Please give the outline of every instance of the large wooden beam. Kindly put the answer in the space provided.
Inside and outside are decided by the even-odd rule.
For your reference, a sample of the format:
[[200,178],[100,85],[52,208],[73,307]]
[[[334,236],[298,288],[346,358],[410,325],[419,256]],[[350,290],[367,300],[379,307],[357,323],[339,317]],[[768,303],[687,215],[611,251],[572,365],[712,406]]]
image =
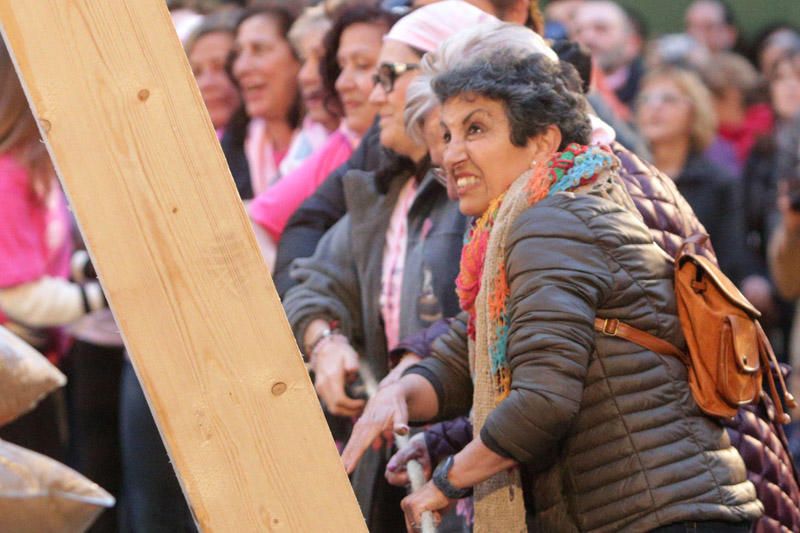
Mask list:
[[0,0],[0,20],[5,38],[118,322],[162,435],[198,523],[203,531],[367,531],[278,299],[255,244],[255,240],[163,0]]

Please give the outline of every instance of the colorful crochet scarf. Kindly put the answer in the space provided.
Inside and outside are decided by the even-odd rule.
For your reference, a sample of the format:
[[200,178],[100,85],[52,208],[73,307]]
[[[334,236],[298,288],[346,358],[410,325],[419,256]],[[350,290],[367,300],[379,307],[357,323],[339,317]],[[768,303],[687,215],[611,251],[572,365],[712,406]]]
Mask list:
[[[618,160],[607,147],[571,144],[562,152],[558,152],[546,163],[520,176],[503,195],[492,201],[484,214],[475,221],[465,241],[456,286],[461,306],[469,315],[470,364],[474,385],[473,410],[472,414],[475,434],[479,434],[489,413],[511,392],[511,372],[506,355],[509,329],[509,311],[507,303],[510,292],[506,275],[506,240],[514,221],[528,207],[557,192],[570,191],[593,184],[618,166]],[[514,470],[500,473],[475,487],[475,531],[525,531],[525,515],[519,473]]]
[[[529,179],[527,189],[529,205],[533,205],[542,199],[559,191],[569,191],[593,182],[603,170],[610,169],[615,159],[611,152],[605,148],[571,144],[562,152],[558,152]],[[475,339],[475,301],[480,289],[489,238],[505,195],[505,193],[492,201],[484,214],[475,220],[465,240],[460,261],[460,270],[456,283],[456,290],[462,310],[469,312],[468,332],[471,339]],[[490,320],[498,326],[497,343],[491,348],[493,373],[496,377],[498,390],[501,396],[497,401],[503,400],[508,393],[510,383],[504,345],[507,338],[506,308],[505,301],[508,291],[505,267],[497,271],[493,283],[492,298],[490,302]]]

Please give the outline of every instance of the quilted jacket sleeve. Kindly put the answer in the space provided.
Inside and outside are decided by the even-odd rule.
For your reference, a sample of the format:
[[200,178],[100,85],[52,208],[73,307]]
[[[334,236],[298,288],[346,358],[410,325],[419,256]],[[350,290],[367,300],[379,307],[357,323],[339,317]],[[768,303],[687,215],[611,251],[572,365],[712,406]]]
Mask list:
[[423,358],[430,357],[433,342],[435,339],[449,331],[451,319],[439,319],[428,327],[413,334],[401,340],[395,348],[390,351],[390,365],[395,366],[403,355],[410,352]]
[[362,324],[357,270],[350,252],[350,218],[346,215],[324,236],[312,257],[298,260],[292,273],[299,285],[290,289],[283,300],[283,305],[291,326],[300,346],[307,326],[311,320],[318,318],[338,321],[343,334],[353,341],[354,337],[359,337],[358,325]]
[[472,383],[469,367],[467,332],[467,314],[464,311],[450,321],[450,330],[433,341],[431,348],[430,356],[407,370],[404,374],[417,374],[426,378],[432,385],[436,391],[439,404],[439,411],[436,420],[445,420],[465,415],[469,412],[472,402]]
[[507,244],[506,266],[510,291],[510,326],[507,355],[512,375],[510,395],[491,412],[481,432],[482,441],[495,452],[512,458],[537,470],[548,467],[558,451],[558,445],[579,410],[590,355],[594,349],[593,322],[598,308],[610,295],[613,282],[606,255],[589,225],[603,224],[602,214],[588,222],[579,217],[581,203],[596,201],[585,197],[576,197],[571,200],[544,201],[522,213],[511,230]]
[[455,454],[462,450],[466,445],[470,443],[473,437],[473,428],[470,420],[466,417],[461,417],[454,419],[441,422],[432,425],[425,430],[424,436],[427,449],[431,460],[431,464],[436,465],[449,455]]

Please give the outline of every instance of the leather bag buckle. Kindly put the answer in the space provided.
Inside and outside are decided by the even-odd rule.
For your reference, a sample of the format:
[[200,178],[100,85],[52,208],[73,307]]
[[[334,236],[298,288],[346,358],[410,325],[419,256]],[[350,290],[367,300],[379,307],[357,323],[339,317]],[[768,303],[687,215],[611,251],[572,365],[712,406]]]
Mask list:
[[618,335],[618,331],[620,323],[619,319],[604,319],[603,323],[602,332],[605,335],[614,337]]

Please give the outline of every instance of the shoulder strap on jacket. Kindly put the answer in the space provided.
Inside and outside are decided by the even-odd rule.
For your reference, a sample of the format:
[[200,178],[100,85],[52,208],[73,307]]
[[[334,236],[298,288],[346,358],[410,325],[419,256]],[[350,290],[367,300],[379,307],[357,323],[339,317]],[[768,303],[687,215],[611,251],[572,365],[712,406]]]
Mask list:
[[687,354],[666,340],[657,337],[639,329],[626,324],[616,319],[608,319],[596,318],[594,324],[594,330],[607,336],[619,337],[657,353],[675,357],[682,361],[685,365],[690,366],[691,362]]

